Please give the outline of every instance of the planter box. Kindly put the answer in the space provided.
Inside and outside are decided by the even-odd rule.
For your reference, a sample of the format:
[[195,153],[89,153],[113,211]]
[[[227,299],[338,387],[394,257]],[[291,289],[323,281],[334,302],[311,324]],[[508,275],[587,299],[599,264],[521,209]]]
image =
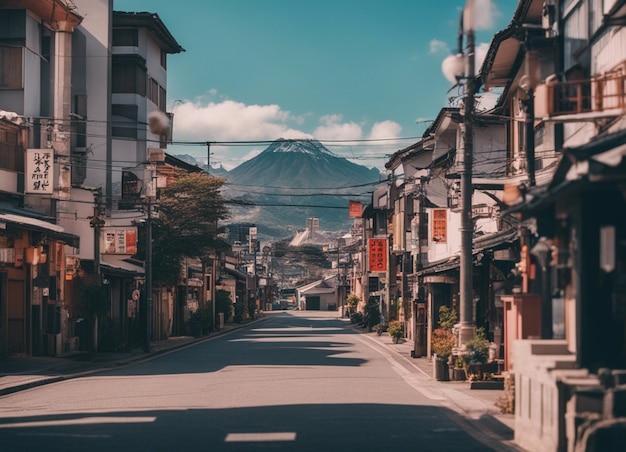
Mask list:
[[500,381],[496,380],[490,380],[486,381],[474,381],[470,382],[470,389],[496,390],[504,390],[504,383],[501,379]]

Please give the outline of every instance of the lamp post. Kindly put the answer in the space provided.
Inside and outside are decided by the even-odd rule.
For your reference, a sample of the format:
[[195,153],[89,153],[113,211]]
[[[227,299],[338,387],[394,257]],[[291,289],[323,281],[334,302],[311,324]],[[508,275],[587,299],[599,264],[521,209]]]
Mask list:
[[541,237],[530,252],[535,256],[541,268],[541,335],[542,339],[553,339],[553,334],[552,296],[550,286],[549,259],[552,252],[552,248],[545,237]]
[[[457,326],[459,333],[458,347],[462,348],[474,337],[473,310],[473,264],[472,260],[473,250],[472,190],[473,140],[473,118],[476,86],[475,75],[474,7],[474,0],[468,0],[461,16],[461,24],[459,32],[459,45],[458,54],[447,58],[441,66],[453,67],[457,81],[464,79],[464,92],[462,112],[463,120],[461,127],[463,144],[461,182],[461,229],[460,284],[460,300],[459,304],[460,322]],[[466,38],[466,47],[464,52],[463,45],[463,38],[464,34]]]

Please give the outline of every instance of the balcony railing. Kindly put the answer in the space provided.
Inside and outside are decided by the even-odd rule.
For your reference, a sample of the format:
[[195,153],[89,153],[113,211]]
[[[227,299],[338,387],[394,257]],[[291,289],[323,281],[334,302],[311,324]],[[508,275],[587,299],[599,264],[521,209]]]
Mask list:
[[547,82],[537,87],[535,95],[535,117],[548,117],[589,113],[607,113],[624,109],[626,105],[626,75],[620,72],[595,77],[591,79],[563,82]]

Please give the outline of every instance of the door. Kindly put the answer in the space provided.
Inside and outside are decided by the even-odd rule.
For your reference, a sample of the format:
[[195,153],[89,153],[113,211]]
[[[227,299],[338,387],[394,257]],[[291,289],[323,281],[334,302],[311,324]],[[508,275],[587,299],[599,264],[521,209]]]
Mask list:
[[8,332],[8,349],[9,353],[26,353],[25,334],[25,316],[24,293],[24,285],[23,281],[17,280],[8,280],[8,304],[7,308]]
[[306,299],[306,310],[315,310],[319,311],[320,309],[320,297],[318,296],[307,296]]

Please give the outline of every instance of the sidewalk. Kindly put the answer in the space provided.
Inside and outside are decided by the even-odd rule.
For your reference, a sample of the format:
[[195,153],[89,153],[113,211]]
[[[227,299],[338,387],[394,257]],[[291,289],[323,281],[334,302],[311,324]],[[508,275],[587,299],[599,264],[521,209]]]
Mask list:
[[413,386],[430,399],[437,400],[462,416],[464,420],[458,419],[469,427],[477,429],[494,440],[503,442],[513,450],[523,450],[512,443],[515,423],[514,414],[502,414],[499,408],[495,406],[496,401],[505,394],[505,390],[498,390],[470,389],[469,382],[452,381],[444,382],[433,379],[433,363],[428,357],[412,358],[413,342],[404,340],[397,344],[393,343],[392,339],[386,332],[380,336],[375,332],[368,332],[362,328],[352,325],[354,329],[370,340],[383,347],[404,362],[409,370],[413,370],[416,382]]
[[[142,348],[125,353],[103,353],[93,354],[85,352],[74,352],[54,357],[39,357],[17,356],[0,357],[0,396],[5,395],[43,385],[88,375],[102,370],[116,367],[142,360],[196,343],[212,339],[218,336],[248,324],[253,322],[239,324],[228,324],[221,330],[208,336],[197,338],[189,336],[171,337],[165,340],[151,342],[151,353],[145,353]],[[263,319],[262,317],[252,322]]]

